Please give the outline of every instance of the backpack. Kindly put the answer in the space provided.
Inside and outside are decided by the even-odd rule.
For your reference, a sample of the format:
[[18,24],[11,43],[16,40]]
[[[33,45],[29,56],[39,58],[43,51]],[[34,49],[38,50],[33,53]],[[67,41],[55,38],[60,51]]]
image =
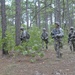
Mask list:
[[26,30],[24,30],[22,34],[23,38],[25,38],[27,34]]
[[25,29],[22,33],[21,38],[23,40],[29,39],[30,37],[30,36],[26,30]]
[[30,37],[29,33],[27,32],[26,34],[26,38],[29,39]]

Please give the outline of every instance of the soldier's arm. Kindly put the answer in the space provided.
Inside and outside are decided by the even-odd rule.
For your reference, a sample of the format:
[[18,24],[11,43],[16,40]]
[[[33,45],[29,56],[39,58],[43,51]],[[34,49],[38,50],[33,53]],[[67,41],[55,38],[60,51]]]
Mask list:
[[30,35],[26,30],[26,38],[29,39],[30,39]]
[[60,32],[59,36],[63,37],[64,36],[64,32],[62,28],[60,28]]
[[71,38],[71,33],[69,31],[68,38],[68,44]]
[[69,33],[68,35],[69,39],[71,37],[71,33]]
[[54,32],[54,28],[51,32],[51,35],[53,39],[55,37]]
[[41,39],[43,39],[43,32],[41,35]]
[[46,38],[44,39],[48,39],[48,32],[46,32]]
[[20,40],[24,39],[22,37],[22,33],[20,36]]

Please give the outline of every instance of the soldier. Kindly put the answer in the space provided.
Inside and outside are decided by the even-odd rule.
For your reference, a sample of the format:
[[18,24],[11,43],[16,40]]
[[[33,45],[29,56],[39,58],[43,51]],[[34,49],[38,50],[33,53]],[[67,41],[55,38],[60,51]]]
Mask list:
[[74,37],[75,39],[74,35],[75,36],[74,32],[75,34],[74,27],[70,27],[70,31],[68,35],[68,42],[70,46],[70,50],[73,51],[71,50],[75,51],[74,46]]
[[55,22],[55,28],[52,30],[51,35],[54,40],[54,47],[57,54],[57,58],[63,57],[62,56],[62,52],[61,54],[60,50],[63,46],[62,43],[62,38],[64,35],[62,27],[61,29],[60,26],[59,22]]
[[20,36],[21,42],[25,42],[23,41],[27,42],[28,41],[30,37],[29,33],[25,30],[23,29],[25,28],[21,27],[21,38]]
[[48,49],[48,31],[47,33],[46,28],[43,28],[43,31],[41,35],[42,42],[42,46],[44,49],[44,41],[46,45],[46,49]]

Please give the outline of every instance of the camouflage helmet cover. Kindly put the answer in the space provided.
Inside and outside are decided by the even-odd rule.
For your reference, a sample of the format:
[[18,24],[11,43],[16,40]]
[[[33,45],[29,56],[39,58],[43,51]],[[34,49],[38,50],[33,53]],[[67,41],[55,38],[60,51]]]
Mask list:
[[55,22],[55,26],[56,25],[60,26],[60,23],[59,22]]
[[24,30],[24,27],[20,27],[20,30]]
[[75,37],[75,30],[73,33]]
[[70,27],[70,30],[74,30],[74,27]]
[[74,32],[75,34],[75,31]]
[[43,28],[43,31],[46,31],[46,28]]

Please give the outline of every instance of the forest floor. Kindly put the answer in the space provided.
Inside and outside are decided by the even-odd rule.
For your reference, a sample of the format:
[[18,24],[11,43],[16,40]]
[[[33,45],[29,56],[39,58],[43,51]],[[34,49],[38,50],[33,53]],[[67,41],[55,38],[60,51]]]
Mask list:
[[31,57],[27,56],[20,55],[16,55],[16,57],[12,56],[14,57],[10,56],[11,57],[7,56],[2,56],[1,54],[1,50],[0,53],[0,75],[75,75],[75,52],[71,52],[68,47],[69,46],[64,46],[63,51],[62,49],[63,55],[63,57],[59,59],[57,57],[56,59],[56,54],[54,50],[53,46],[50,46],[48,50],[49,51],[45,51],[45,56],[42,58],[37,57],[35,62],[33,63],[30,62]]

